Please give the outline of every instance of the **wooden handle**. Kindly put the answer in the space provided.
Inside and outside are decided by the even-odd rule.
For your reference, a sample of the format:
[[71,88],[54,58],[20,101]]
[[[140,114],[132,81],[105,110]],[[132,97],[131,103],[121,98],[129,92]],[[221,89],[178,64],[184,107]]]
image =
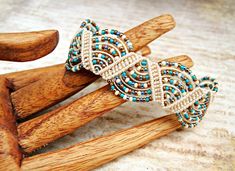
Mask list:
[[[62,106],[55,110],[30,120],[23,123],[18,126],[18,131],[19,143],[25,152],[29,153],[36,149],[65,135],[70,133],[79,127],[108,111],[120,105],[125,102],[122,98],[115,96],[110,90],[109,84],[106,86],[91,93],[69,104]],[[168,59],[168,61],[180,62],[188,67],[192,66],[192,60],[185,56],[181,57],[177,57]]]
[[[40,80],[22,88],[16,91],[11,94],[12,102],[14,106],[16,115],[20,118],[26,117],[34,113],[38,112],[55,104],[74,94],[83,88],[97,79],[98,77],[93,75],[86,71],[82,70],[78,73],[66,72],[64,68],[60,66],[59,65],[56,69],[49,70],[46,76],[44,75]],[[126,32],[126,36],[130,38],[133,43],[135,52],[146,46],[149,42],[154,40],[159,37],[166,32],[174,28],[175,24],[174,19],[169,15],[162,15],[146,22]]]
[[10,85],[8,81],[4,78],[0,76],[0,171],[4,170],[19,170],[20,163],[21,159],[21,154],[18,146],[18,142],[16,132],[16,123],[14,115],[13,115],[11,106],[9,90]]
[[165,135],[181,127],[175,115],[173,114],[153,120],[132,128],[117,132],[113,134],[105,136],[82,143],[76,145],[65,149],[52,152],[48,153],[40,154],[29,158],[25,158],[22,163],[22,171],[38,170],[42,171],[53,170],[76,170],[85,171],[93,169],[112,160],[116,159],[116,158],[132,151],[146,144],[155,139]]
[[21,62],[34,60],[42,57],[50,53],[56,47],[59,40],[59,35],[57,30],[47,30],[43,31],[30,32],[14,33],[0,33],[0,60],[15,61]]

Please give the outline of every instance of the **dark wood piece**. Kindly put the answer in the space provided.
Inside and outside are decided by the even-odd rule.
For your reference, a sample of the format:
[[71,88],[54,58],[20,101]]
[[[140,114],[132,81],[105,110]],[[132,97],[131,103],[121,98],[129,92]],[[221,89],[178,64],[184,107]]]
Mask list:
[[59,39],[59,35],[57,30],[46,30],[44,31],[29,32],[15,33],[0,33],[0,60],[15,61],[22,62],[27,61],[31,61],[42,57],[48,54],[52,51],[53,51],[57,44]]
[[12,105],[11,107],[9,88],[11,88],[10,82],[5,78],[1,76],[0,77],[0,128],[0,170],[19,170],[22,156],[20,151],[19,149],[17,136],[16,125],[16,121],[12,111]]

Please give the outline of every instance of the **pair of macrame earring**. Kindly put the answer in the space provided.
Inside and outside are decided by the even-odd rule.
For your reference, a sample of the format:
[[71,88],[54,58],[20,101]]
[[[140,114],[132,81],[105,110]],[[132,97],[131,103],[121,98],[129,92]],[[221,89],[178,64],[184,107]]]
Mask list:
[[177,116],[183,127],[190,128],[195,127],[205,114],[209,105],[212,100],[214,95],[218,90],[218,85],[214,78],[206,77],[199,79],[185,66],[179,63],[163,61],[159,62],[155,62],[136,53],[132,52],[133,46],[129,39],[122,33],[117,30],[111,29],[112,30],[107,29],[101,30],[94,22],[88,19],[81,24],[81,28],[72,41],[69,51],[68,58],[65,65],[68,71],[76,72],[83,68],[89,70],[95,74],[99,75],[109,83],[112,91],[118,96],[123,99],[135,102],[146,102],[155,101],[161,104],[162,107],[176,113]]

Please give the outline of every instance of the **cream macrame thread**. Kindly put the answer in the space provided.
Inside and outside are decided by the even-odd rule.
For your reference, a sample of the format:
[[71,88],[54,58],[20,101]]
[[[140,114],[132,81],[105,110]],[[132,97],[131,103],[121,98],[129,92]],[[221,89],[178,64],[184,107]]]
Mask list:
[[175,112],[183,127],[194,127],[201,120],[205,113],[215,92],[218,90],[217,84],[214,79],[208,77],[204,77],[200,80],[186,67],[179,63],[175,63],[164,61],[157,63],[140,55],[140,54],[131,52],[133,47],[129,39],[127,39],[125,35],[117,30],[111,29],[100,30],[98,26],[91,20],[87,20],[81,24],[81,31],[77,33],[70,46],[69,56],[65,66],[69,70],[75,72],[79,71],[82,68],[92,71],[94,74],[99,75],[104,79],[108,81],[115,94],[126,100],[137,102],[144,102],[155,101],[161,104],[163,108],[170,110],[171,112]]

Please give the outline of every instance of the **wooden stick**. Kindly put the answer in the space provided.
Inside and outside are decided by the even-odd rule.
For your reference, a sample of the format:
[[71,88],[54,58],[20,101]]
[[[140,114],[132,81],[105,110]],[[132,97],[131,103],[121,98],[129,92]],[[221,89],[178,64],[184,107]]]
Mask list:
[[[13,105],[14,105],[16,115],[20,118],[23,118],[40,111],[53,105],[59,102],[72,95],[86,86],[97,79],[97,76],[92,76],[89,72],[82,70],[77,73],[65,72],[65,69],[58,67],[58,69],[53,72],[49,73],[38,81],[34,83],[20,89],[15,92],[11,95]],[[169,15],[162,15],[146,22],[130,30],[126,34],[130,39],[133,43],[135,52],[146,46],[150,42],[161,36],[161,35],[174,28],[175,24],[174,19]]]
[[61,70],[64,68],[64,64],[58,64],[56,65],[55,65],[44,67],[33,69],[26,70],[15,72],[4,74],[2,75],[5,77],[11,82],[13,86],[13,90],[16,91],[22,88],[38,81],[42,79],[49,73],[53,73],[59,71],[57,70]]
[[[14,86],[17,86],[17,89],[24,87],[24,90],[19,90],[15,92],[11,95],[13,103],[15,107],[19,106],[18,101],[24,104],[22,111],[20,109],[16,112],[21,119],[39,111],[49,107],[69,97],[90,84],[99,78],[99,77],[95,75],[88,71],[84,70],[76,74],[64,71],[64,64],[60,64],[48,67],[29,70],[23,71],[11,74],[7,74],[3,75],[8,77],[14,84]],[[25,101],[29,101],[31,105],[24,103]],[[31,90],[27,93],[29,94],[24,94],[27,90]],[[66,73],[66,77],[64,77],[64,73]],[[44,83],[43,87],[38,87],[42,85]],[[19,96],[23,94],[23,97]]]
[[[33,69],[25,70],[11,73],[3,74],[3,76],[7,78],[12,83],[14,92],[15,91],[19,89],[29,85],[42,79],[49,73],[53,73],[55,72],[57,73],[59,69],[60,71],[64,69],[64,63],[61,64],[53,65],[52,66],[44,67]],[[140,50],[143,56],[149,55],[151,52],[150,48],[147,45]]]
[[20,163],[21,159],[21,154],[18,145],[17,137],[16,132],[16,121],[12,112],[12,109],[10,99],[9,89],[10,85],[8,81],[4,77],[0,77],[0,129],[0,171],[3,170],[19,170]]
[[32,32],[14,33],[0,33],[0,60],[15,61],[19,61],[19,62],[35,60],[48,54],[56,48],[59,39],[59,35],[57,30],[47,30],[43,31]]
[[[106,86],[91,93],[69,104],[62,106],[55,110],[38,117],[30,120],[23,123],[18,126],[18,131],[19,143],[25,152],[29,153],[40,147],[61,137],[72,132],[79,127],[108,111],[120,105],[125,102],[122,98],[115,96],[110,90],[109,84]],[[167,61],[173,61],[182,63],[188,67],[192,66],[192,59],[184,57],[179,57],[171,58]],[[186,60],[183,62],[181,61]]]
[[117,158],[118,157],[128,153],[148,143],[153,140],[172,132],[181,127],[175,115],[172,114],[170,115],[153,120],[132,128],[121,131],[82,143],[76,145],[71,147],[56,151],[48,153],[41,154],[31,157],[25,158],[22,163],[22,171],[35,170],[45,171],[48,170],[76,170],[85,171],[93,169],[99,166]]

